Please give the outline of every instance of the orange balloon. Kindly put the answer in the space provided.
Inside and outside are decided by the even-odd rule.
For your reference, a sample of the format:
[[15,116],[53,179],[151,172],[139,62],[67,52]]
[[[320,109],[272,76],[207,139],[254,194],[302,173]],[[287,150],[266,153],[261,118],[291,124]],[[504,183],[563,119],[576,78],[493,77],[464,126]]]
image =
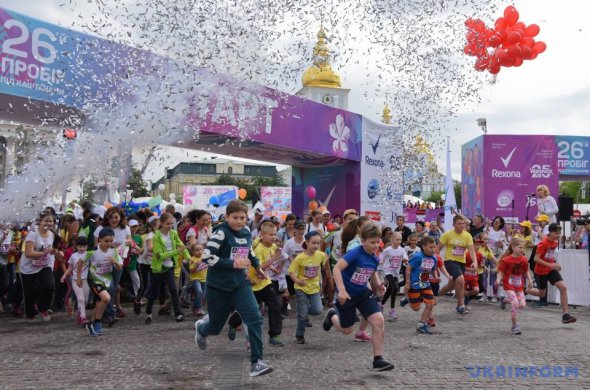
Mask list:
[[318,209],[318,211],[323,212],[327,210],[326,206],[320,206]]
[[319,207],[318,203],[314,200],[313,200],[311,201],[310,201],[308,205],[310,210],[313,211],[315,211]]
[[245,199],[247,195],[247,191],[243,188],[238,190],[238,197],[242,200],[244,200]]
[[109,202],[104,202],[103,206],[108,209],[114,206],[113,205],[113,204]]

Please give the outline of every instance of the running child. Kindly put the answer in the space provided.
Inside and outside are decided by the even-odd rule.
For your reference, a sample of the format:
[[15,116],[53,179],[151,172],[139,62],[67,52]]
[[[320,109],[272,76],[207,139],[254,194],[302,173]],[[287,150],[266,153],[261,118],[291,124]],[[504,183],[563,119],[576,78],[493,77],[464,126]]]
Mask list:
[[428,334],[432,334],[431,330],[427,323],[430,317],[434,307],[434,297],[429,280],[430,275],[434,273],[437,267],[437,259],[434,254],[434,250],[436,246],[435,241],[432,237],[426,237],[422,238],[422,251],[416,253],[408,260],[408,264],[406,268],[406,279],[408,282],[403,289],[409,301],[411,309],[418,312],[423,301],[425,306],[416,330],[421,333]]
[[267,276],[260,267],[260,262],[251,250],[252,235],[246,227],[248,208],[245,203],[235,199],[226,206],[226,221],[216,227],[203,253],[203,259],[209,266],[207,277],[206,296],[209,314],[195,323],[195,341],[199,348],[203,350],[207,349],[207,335],[219,335],[232,310],[237,310],[248,330],[251,347],[251,359],[250,377],[270,373],[273,369],[263,358],[262,327],[262,317],[255,297],[250,284],[245,277],[245,273],[252,265],[255,269],[257,277],[264,280]]
[[203,316],[206,314],[203,310],[204,292],[205,294],[207,270],[208,266],[207,263],[202,261],[203,247],[201,243],[196,242],[190,246],[190,251],[191,257],[189,265],[190,281],[193,287],[194,294],[193,315],[198,317]]
[[[474,246],[476,257],[476,261],[474,262],[469,251],[466,255],[466,260],[464,276],[465,283],[464,284],[465,293],[464,302],[466,310],[469,311],[468,305],[471,299],[479,294],[480,288],[478,271],[479,273],[479,268],[484,266],[484,259],[483,255],[480,251],[480,248],[484,245],[484,241],[480,238],[476,238],[474,241]],[[484,232],[479,234],[485,234]]]
[[547,290],[547,283],[549,282],[559,290],[561,303],[562,314],[562,320],[563,324],[576,322],[576,318],[572,316],[568,313],[568,304],[567,287],[560,274],[561,266],[555,259],[555,252],[557,248],[561,234],[561,226],[556,223],[550,223],[548,230],[548,235],[538,244],[535,257],[536,266],[534,270],[539,279],[538,286],[540,297],[546,296]]
[[337,263],[334,268],[334,278],[337,290],[337,301],[334,308],[329,309],[323,324],[324,330],[328,331],[334,326],[342,333],[349,334],[354,331],[355,318],[357,308],[368,321],[372,328],[373,360],[373,369],[377,371],[393,370],[394,366],[382,357],[384,340],[384,319],[376,299],[372,291],[366,286],[369,281],[373,290],[381,294],[385,293],[385,287],[380,281],[376,272],[379,262],[376,253],[380,245],[381,232],[378,226],[373,223],[369,223],[364,225],[361,231],[361,245],[347,252]]
[[260,268],[265,272],[265,277],[258,279],[255,267],[250,267],[248,276],[252,285],[252,289],[255,297],[258,303],[264,302],[268,310],[267,314],[269,325],[269,344],[273,346],[282,346],[284,345],[280,337],[282,330],[281,299],[276,293],[270,279],[266,274],[266,272],[272,271],[278,274],[278,270],[273,265],[282,258],[282,251],[275,243],[277,230],[274,224],[269,221],[264,221],[259,226],[259,243],[254,250],[254,254],[260,261]]
[[320,250],[322,239],[318,231],[313,231],[305,234],[305,242],[303,243],[304,251],[294,259],[289,268],[289,274],[295,285],[297,301],[297,309],[298,315],[296,333],[296,340],[297,344],[305,344],[304,334],[308,315],[317,315],[321,314],[323,309],[320,292],[320,283],[321,269],[324,268],[326,274],[331,276],[326,254]]
[[[526,308],[525,291],[525,277],[528,282],[528,286],[532,286],[532,279],[528,270],[528,261],[525,255],[525,247],[526,243],[524,239],[516,237],[511,240],[505,255],[499,263],[496,283],[503,285],[506,296],[501,303],[501,308],[504,309],[507,303],[511,303],[511,310],[512,326],[511,330],[513,334],[518,335],[522,333],[517,322],[517,316],[520,308]],[[538,290],[531,288],[526,290],[527,294],[538,295]]]
[[90,290],[87,279],[88,277],[88,262],[85,260],[87,255],[88,243],[87,237],[83,236],[79,236],[76,241],[76,252],[71,255],[68,261],[69,266],[67,270],[61,278],[62,283],[66,282],[67,277],[71,274],[72,288],[76,297],[78,312],[79,323],[85,326],[91,335],[90,328],[88,325],[90,321],[86,318],[86,305]]
[[406,251],[401,247],[402,237],[401,232],[393,232],[391,239],[391,246],[387,247],[380,255],[380,260],[382,264],[384,278],[384,282],[386,286],[386,290],[381,302],[384,306],[388,299],[391,299],[391,309],[388,314],[388,318],[393,321],[397,320],[398,316],[395,307],[396,298],[399,291],[399,275],[402,263],[407,263],[408,259]]
[[88,281],[97,301],[93,312],[92,323],[87,324],[87,329],[90,335],[100,335],[103,333],[102,326],[102,316],[111,298],[108,292],[113,280],[112,269],[122,270],[123,262],[117,249],[112,247],[115,237],[115,231],[109,227],[105,227],[99,231],[98,240],[98,247],[96,251],[88,251],[84,262],[87,262],[89,270],[88,275]]

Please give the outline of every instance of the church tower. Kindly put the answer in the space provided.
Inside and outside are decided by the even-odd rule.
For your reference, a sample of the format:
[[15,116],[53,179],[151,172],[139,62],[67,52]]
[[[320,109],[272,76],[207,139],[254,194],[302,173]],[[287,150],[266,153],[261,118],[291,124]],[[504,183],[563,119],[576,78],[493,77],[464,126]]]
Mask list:
[[313,63],[304,73],[302,77],[303,88],[296,93],[296,95],[317,102],[341,109],[348,110],[348,94],[351,90],[341,88],[340,76],[333,71],[330,62],[330,52],[327,46],[327,36],[322,25],[317,35],[318,40],[313,50]]
[[391,112],[391,110],[386,102],[383,109],[382,119],[382,123],[389,125],[391,124],[392,117]]

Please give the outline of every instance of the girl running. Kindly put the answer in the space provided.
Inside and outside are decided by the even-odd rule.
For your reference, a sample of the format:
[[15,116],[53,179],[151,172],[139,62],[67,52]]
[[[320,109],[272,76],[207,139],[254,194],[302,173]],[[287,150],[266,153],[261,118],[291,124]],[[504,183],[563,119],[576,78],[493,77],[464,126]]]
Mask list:
[[89,322],[86,317],[86,305],[90,290],[87,280],[88,274],[88,264],[85,260],[87,254],[88,244],[87,237],[81,236],[76,239],[76,252],[70,256],[68,262],[69,266],[67,270],[61,278],[61,282],[65,283],[69,275],[71,275],[71,286],[75,294],[78,310],[78,320],[79,324],[86,326]]

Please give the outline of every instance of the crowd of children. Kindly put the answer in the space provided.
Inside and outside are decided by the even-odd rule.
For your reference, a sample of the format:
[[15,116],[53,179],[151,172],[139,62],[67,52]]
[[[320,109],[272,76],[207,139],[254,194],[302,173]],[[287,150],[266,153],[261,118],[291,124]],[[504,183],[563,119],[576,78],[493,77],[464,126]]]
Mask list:
[[[401,315],[396,309],[397,296],[402,289],[404,297],[399,304],[417,311],[425,304],[415,331],[430,335],[435,326],[434,311],[439,295],[454,292],[457,314],[469,313],[469,302],[480,294],[480,302],[499,299],[502,310],[510,304],[513,335],[523,333],[517,321],[519,311],[526,306],[526,294],[545,298],[549,282],[560,291],[563,324],[577,321],[568,311],[567,291],[555,255],[562,229],[541,214],[537,219],[542,225],[538,239],[507,233],[500,217],[473,236],[467,232],[465,217],[454,216],[452,230],[446,232],[421,225],[413,232],[406,227],[402,216],[395,230],[380,227],[354,210],[345,210],[342,221],[334,222],[328,213],[313,213],[308,222],[289,214],[282,227],[277,220],[255,217],[249,224],[248,207],[237,199],[227,205],[223,223],[212,224],[211,214],[202,210],[192,210],[184,218],[170,209],[158,216],[145,209],[128,216],[116,207],[109,208],[101,219],[85,207],[83,220],[77,221],[69,212],[57,222],[54,210],[48,208],[26,229],[3,229],[0,233],[0,296],[3,309],[33,320],[37,315],[50,322],[52,310],[77,308],[77,322],[92,336],[98,336],[126,315],[120,301],[131,298],[135,315],[140,315],[144,306],[146,326],[154,322],[153,305],[159,301],[158,316],[174,315],[175,322],[183,322],[187,316],[182,309],[191,309],[195,318],[195,341],[200,349],[207,349],[207,337],[217,335],[229,323],[228,338],[233,339],[237,330],[244,330],[249,342],[251,358],[251,377],[269,373],[273,367],[263,359],[263,317],[268,319],[268,346],[284,346],[283,321],[295,305],[297,324],[294,339],[297,344],[306,344],[305,329],[311,325],[310,316],[319,316],[328,307],[323,323],[324,330],[336,329],[345,334],[354,333],[355,340],[369,342],[373,345],[373,368],[378,371],[391,370],[395,366],[384,358],[384,317],[393,322]],[[530,259],[526,256],[528,248],[533,248]],[[441,287],[442,274],[448,282]],[[371,334],[365,331],[370,324]]]

